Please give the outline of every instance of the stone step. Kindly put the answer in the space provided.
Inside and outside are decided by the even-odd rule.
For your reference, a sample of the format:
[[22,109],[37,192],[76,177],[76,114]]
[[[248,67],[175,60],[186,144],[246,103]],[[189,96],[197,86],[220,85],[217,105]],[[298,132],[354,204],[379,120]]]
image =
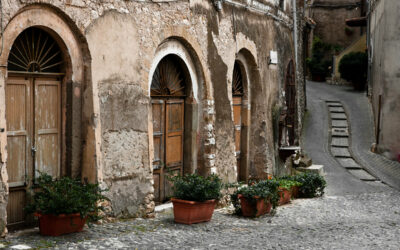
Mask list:
[[347,117],[345,113],[331,113],[330,116],[331,114],[331,119],[334,120],[347,120]]
[[355,161],[353,158],[336,158],[340,165],[345,168],[348,169],[362,169],[362,167],[356,162]]
[[342,107],[329,107],[329,111],[332,113],[345,113],[344,108]]
[[314,164],[308,167],[300,167],[295,169],[301,172],[312,172],[317,173],[322,176],[324,175],[324,166],[322,165],[314,165]]
[[344,137],[332,137],[331,146],[342,147],[349,147],[349,142],[348,138]]
[[342,104],[340,102],[336,101],[326,101],[327,105],[330,107],[342,107]]
[[350,158],[351,156],[350,152],[349,152],[348,148],[338,147],[331,146],[331,151],[334,157]]
[[335,128],[348,128],[348,124],[346,120],[332,120],[332,127]]
[[346,128],[332,128],[332,136],[337,137],[347,137],[349,136],[348,129]]
[[350,173],[356,177],[361,180],[368,181],[375,181],[376,179],[376,178],[364,170],[362,169],[358,169],[356,170],[349,170]]

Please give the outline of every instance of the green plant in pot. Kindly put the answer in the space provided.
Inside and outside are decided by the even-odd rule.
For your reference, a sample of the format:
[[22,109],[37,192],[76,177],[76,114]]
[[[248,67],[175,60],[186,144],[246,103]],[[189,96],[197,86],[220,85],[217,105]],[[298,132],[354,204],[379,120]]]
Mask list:
[[274,210],[278,203],[279,197],[278,192],[279,183],[275,180],[263,180],[249,186],[245,186],[240,188],[231,195],[231,200],[235,208],[236,213],[248,217],[257,217],[270,212],[273,207]]
[[299,193],[300,197],[309,198],[321,196],[324,194],[324,190],[327,184],[323,176],[322,176],[317,173],[309,172],[305,172],[294,176],[293,179],[302,184],[299,188]]
[[280,198],[278,203],[281,205],[285,204],[289,202],[293,195],[296,191],[296,187],[300,187],[302,184],[290,178],[280,178],[282,179],[278,179],[279,185],[278,193]]
[[216,202],[221,196],[222,182],[220,178],[217,175],[213,174],[207,177],[204,177],[197,174],[192,174],[188,175],[168,177],[173,184],[172,191],[173,189],[173,198],[170,199],[173,203],[174,213],[174,219],[176,223],[190,224],[209,221],[212,217]]
[[87,221],[91,222],[99,220],[98,212],[104,209],[97,202],[108,199],[102,193],[103,191],[98,184],[92,184],[84,182],[78,179],[74,179],[67,177],[62,177],[58,179],[54,179],[49,175],[45,173],[41,173],[39,177],[36,179],[32,198],[30,203],[25,208],[25,213],[34,213],[39,219],[39,227],[41,235],[47,235],[56,236],[68,233],[77,232],[81,231]]

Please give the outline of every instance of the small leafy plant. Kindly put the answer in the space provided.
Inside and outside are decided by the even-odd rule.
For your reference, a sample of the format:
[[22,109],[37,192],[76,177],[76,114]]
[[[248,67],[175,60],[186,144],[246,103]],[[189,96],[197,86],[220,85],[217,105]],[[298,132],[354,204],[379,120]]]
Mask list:
[[352,52],[343,56],[339,63],[339,71],[342,78],[347,80],[353,83],[355,89],[360,90],[364,90],[367,78],[368,66],[368,57],[367,53],[359,52]]
[[69,177],[62,177],[58,179],[54,179],[49,175],[45,173],[41,173],[39,177],[36,180],[36,184],[34,188],[39,190],[34,192],[31,203],[25,207],[25,212],[30,213],[53,214],[51,215],[70,214],[79,213],[82,218],[88,217],[88,221],[96,221],[99,219],[98,212],[104,208],[97,205],[98,201],[107,200],[107,198],[102,195],[103,190],[99,187],[99,184],[84,183],[78,179],[73,179]]
[[279,184],[279,187],[284,189],[291,190],[292,187],[297,186],[299,187],[303,184],[297,181],[285,178],[284,179],[280,179],[278,180]]
[[301,185],[299,189],[300,195],[303,197],[309,198],[321,196],[324,194],[324,190],[326,186],[326,182],[323,176],[321,176],[317,173],[307,172],[296,175],[292,178],[297,182],[301,183]]
[[189,175],[168,177],[173,184],[173,197],[178,199],[191,201],[195,201],[202,202],[208,200],[219,199],[221,195],[222,183],[221,179],[217,175],[213,174],[207,177],[204,177],[197,174],[191,174]]
[[278,192],[279,182],[273,179],[269,180],[263,180],[256,183],[252,185],[246,186],[240,188],[231,195],[231,200],[235,210],[236,215],[241,213],[241,208],[238,196],[241,195],[253,204],[257,203],[257,199],[264,199],[264,202],[270,202],[275,210],[278,204],[279,198]]

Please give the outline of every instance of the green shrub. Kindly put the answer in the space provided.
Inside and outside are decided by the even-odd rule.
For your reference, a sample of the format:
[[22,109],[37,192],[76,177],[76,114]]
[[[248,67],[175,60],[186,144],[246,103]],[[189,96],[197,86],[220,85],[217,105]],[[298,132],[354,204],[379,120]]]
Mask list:
[[80,213],[81,217],[83,218],[87,216],[89,221],[95,221],[99,219],[98,212],[104,209],[96,203],[107,198],[101,194],[104,190],[100,189],[99,184],[82,183],[80,179],[73,179],[69,177],[62,177],[59,179],[53,179],[49,174],[42,173],[36,180],[34,188],[39,190],[33,193],[32,202],[25,207],[25,212],[30,213],[37,212],[43,214],[54,214],[52,215],[67,214]]
[[332,45],[323,42],[319,37],[315,36],[312,45],[312,57],[306,59],[306,63],[309,69],[310,73],[314,76],[318,75],[323,77],[327,76],[329,72],[329,68],[332,64],[331,59],[330,61],[329,55],[332,49]]
[[343,56],[339,63],[339,71],[342,78],[347,80],[353,83],[355,89],[362,90],[365,88],[365,84],[367,79],[368,61],[368,57],[367,53],[359,52],[352,52]]
[[320,174],[310,172],[306,172],[293,176],[293,180],[297,182],[301,183],[301,185],[299,189],[300,196],[303,197],[310,198],[314,197],[321,196],[324,194],[324,190],[326,186],[326,182],[323,176],[318,175]]
[[201,202],[206,200],[219,199],[221,194],[222,185],[222,181],[218,176],[213,174],[207,177],[203,177],[199,175],[195,174],[190,175],[169,177],[169,179],[173,184],[173,197],[178,199],[192,201],[197,201]]
[[238,195],[240,194],[246,198],[252,203],[256,203],[257,199],[264,198],[266,202],[271,202],[273,209],[278,205],[279,197],[278,192],[279,182],[275,180],[263,180],[253,185],[241,187],[231,195],[231,200],[237,214],[241,213],[240,201],[239,203]]

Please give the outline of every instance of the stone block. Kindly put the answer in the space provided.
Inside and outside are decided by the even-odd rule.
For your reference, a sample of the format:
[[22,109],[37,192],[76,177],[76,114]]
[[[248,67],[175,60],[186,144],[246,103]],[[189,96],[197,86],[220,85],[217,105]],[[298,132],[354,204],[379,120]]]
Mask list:
[[331,119],[334,120],[346,120],[347,118],[346,114],[344,113],[331,113]]
[[341,137],[347,137],[349,136],[348,129],[346,128],[332,128],[332,136]]
[[342,107],[342,104],[339,102],[329,101],[331,102],[327,102],[327,105],[330,107]]
[[349,157],[350,159],[351,155],[349,151],[348,148],[334,147],[332,145],[331,150],[331,151],[334,157]]
[[368,181],[375,181],[376,179],[376,178],[364,170],[362,169],[358,169],[356,170],[349,170],[350,173],[356,177],[361,180]]
[[310,172],[317,173],[322,176],[324,175],[324,166],[322,165],[312,165],[308,167],[301,167],[297,168],[298,171],[303,172]]
[[331,145],[333,146],[340,147],[349,147],[349,141],[347,137],[332,137]]
[[337,159],[341,166],[345,167],[343,168],[354,169],[361,169],[361,166],[356,162],[355,162],[353,158],[337,158]]
[[344,107],[329,107],[329,111],[332,113],[343,113],[345,112],[343,108]]
[[332,120],[332,127],[337,128],[348,128],[348,124],[346,120]]

